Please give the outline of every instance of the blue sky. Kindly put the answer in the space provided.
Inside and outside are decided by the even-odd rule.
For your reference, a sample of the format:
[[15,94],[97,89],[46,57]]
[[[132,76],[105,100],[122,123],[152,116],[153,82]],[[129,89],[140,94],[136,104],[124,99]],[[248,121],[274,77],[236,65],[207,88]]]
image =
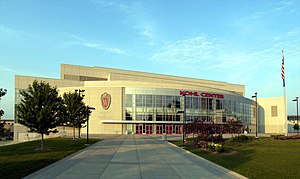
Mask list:
[[51,0],[46,1],[32,0],[0,0],[0,88],[7,88],[9,93],[0,101],[0,108],[5,110],[4,118],[12,118],[14,105],[14,75],[20,75],[59,78],[60,69],[60,63],[90,66],[99,66],[132,70],[221,81],[232,83],[242,84],[246,86],[246,97],[250,98],[256,91],[259,97],[272,97],[283,96],[282,80],[280,74],[281,70],[282,48],[285,54],[286,88],[289,114],[296,114],[296,104],[292,101],[296,96],[300,96],[300,0],[270,0],[241,0],[192,0],[186,1],[166,0],[162,1],[156,0],[135,1],[127,0],[117,1],[95,0]]

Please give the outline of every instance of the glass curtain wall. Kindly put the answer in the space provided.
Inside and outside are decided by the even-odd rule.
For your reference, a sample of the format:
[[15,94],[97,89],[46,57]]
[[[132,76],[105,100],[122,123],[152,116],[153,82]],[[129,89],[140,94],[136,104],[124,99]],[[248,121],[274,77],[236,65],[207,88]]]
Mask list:
[[[131,88],[131,90],[125,90],[125,111],[126,115],[125,120],[141,121],[141,124],[136,124],[136,130],[140,130],[140,133],[147,133],[148,129],[155,133],[167,132],[172,133],[181,132],[181,128],[175,124],[180,125],[183,120],[183,114],[178,112],[183,110],[184,102],[184,98],[178,94],[180,90],[162,89],[143,89],[135,90]],[[198,96],[187,96],[185,101],[186,105],[186,122],[192,122],[195,120],[212,121],[216,123],[227,123],[229,119],[239,120],[245,125],[249,125],[253,124],[252,116],[253,114],[252,107],[253,109],[252,101],[248,100],[243,97],[231,97],[228,95],[223,99],[209,98]],[[149,121],[147,126],[144,121]]]

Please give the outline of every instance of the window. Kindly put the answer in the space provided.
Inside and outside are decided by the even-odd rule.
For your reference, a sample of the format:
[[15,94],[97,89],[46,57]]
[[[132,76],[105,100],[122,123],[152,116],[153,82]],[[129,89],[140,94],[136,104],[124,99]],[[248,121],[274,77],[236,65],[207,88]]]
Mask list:
[[216,102],[216,108],[217,110],[222,109],[223,109],[222,105],[222,101],[221,101],[217,99]]
[[175,117],[175,121],[180,121],[180,115],[176,115]]
[[141,114],[137,114],[136,117],[136,121],[142,121],[143,119],[143,115]]
[[156,121],[163,121],[163,116],[161,115],[156,115]]
[[132,95],[130,94],[126,94],[126,107],[132,107]]
[[136,106],[139,107],[143,107],[143,96],[141,95],[136,95]]
[[132,118],[131,114],[126,112],[126,120],[132,120]]
[[233,101],[233,110],[236,114],[237,110],[237,102],[235,101]]
[[176,96],[174,97],[175,99],[175,106],[176,108],[180,108],[180,96]]
[[225,123],[226,121],[226,117],[223,116],[222,118],[222,122]]
[[271,106],[271,117],[277,117],[277,106]]
[[208,108],[209,110],[213,110],[213,99],[208,99]]
[[88,76],[79,76],[79,81],[107,81],[107,79],[105,78],[92,77]]
[[147,121],[152,121],[153,119],[153,115],[149,114],[148,114],[146,118],[147,118]]
[[201,108],[202,110],[206,110],[207,108],[207,98],[201,98]]
[[166,117],[166,121],[172,121],[173,116],[171,115],[167,115]]
[[146,95],[146,107],[150,107],[151,109],[152,105],[152,95]]
[[166,104],[168,108],[171,108],[173,105],[173,96],[166,96]]
[[256,108],[254,106],[252,109],[253,114],[253,118],[256,118],[257,113],[256,112]]
[[186,116],[185,121],[190,122],[192,122],[193,118],[192,116]]
[[79,81],[79,76],[71,75],[66,75],[65,73],[64,78],[66,80],[74,80]]
[[163,99],[162,95],[156,95],[155,99],[156,107],[163,107]]
[[197,97],[193,97],[192,100],[193,101],[192,104],[193,109],[198,109],[199,107],[199,98]]
[[192,97],[187,97],[185,98],[186,100],[186,107],[187,109],[191,109],[192,105],[191,106],[192,101]]

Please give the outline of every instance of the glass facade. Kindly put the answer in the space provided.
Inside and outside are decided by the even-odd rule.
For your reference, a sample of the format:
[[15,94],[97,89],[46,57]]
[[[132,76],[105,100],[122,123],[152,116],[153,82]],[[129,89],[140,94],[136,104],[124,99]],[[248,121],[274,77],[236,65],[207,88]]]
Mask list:
[[[171,134],[180,134],[182,130],[183,116],[181,112],[184,108],[184,103],[186,104],[186,122],[192,122],[197,119],[198,120],[212,121],[216,123],[225,123],[230,119],[240,120],[246,126],[250,126],[255,124],[255,119],[253,115],[253,101],[242,96],[233,93],[223,94],[224,98],[204,97],[200,95],[192,96],[186,96],[184,101],[184,97],[180,95],[180,89],[160,89],[138,88],[125,88],[125,111],[126,115],[125,120],[130,120],[135,122],[132,124],[124,124],[126,132],[132,132],[138,134],[153,134],[151,133],[160,134],[164,133]],[[198,95],[203,92],[198,91]],[[139,124],[138,121],[142,121]]]

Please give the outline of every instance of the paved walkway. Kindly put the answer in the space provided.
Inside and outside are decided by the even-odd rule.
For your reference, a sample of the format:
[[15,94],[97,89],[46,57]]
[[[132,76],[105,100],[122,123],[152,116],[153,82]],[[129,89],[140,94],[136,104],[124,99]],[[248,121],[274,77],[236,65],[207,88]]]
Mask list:
[[189,153],[182,149],[172,145],[165,141],[162,141],[150,136],[124,135],[117,135],[97,143],[73,155],[55,163],[26,177],[27,178],[39,178],[48,179],[59,178],[63,179],[74,178],[94,179],[99,178],[103,179],[110,178],[150,179],[155,178],[171,179],[182,178],[193,179],[208,178],[212,179],[217,178],[242,178],[244,177],[199,157]]

